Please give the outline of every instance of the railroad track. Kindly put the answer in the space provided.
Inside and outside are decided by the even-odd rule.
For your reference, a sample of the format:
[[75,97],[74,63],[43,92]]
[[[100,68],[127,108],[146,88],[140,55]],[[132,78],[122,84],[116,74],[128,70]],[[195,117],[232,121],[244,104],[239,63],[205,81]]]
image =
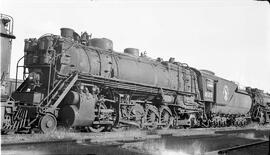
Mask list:
[[258,154],[262,155],[270,155],[270,149],[269,151],[270,145],[269,140],[261,140],[261,141],[244,144],[231,147],[225,148],[219,150],[208,152],[207,151],[206,155],[236,155],[240,154],[251,155],[260,153]]
[[[187,154],[192,154],[194,143],[195,142],[202,145],[196,145],[195,149],[199,147],[202,148],[201,153],[206,155],[229,154],[242,154],[249,155],[248,153],[267,155],[269,148],[269,140],[256,137],[253,139],[247,139],[232,133],[236,132],[244,133],[244,131],[255,132],[262,132],[249,129],[237,129],[239,130],[226,129],[227,132],[220,132],[220,128],[216,134],[217,129],[212,132],[208,132],[204,129],[190,129],[186,130],[182,129],[177,129],[179,130],[167,131],[168,132],[157,130],[156,132],[148,133],[145,131],[132,131],[118,132],[106,133],[108,132],[100,133],[88,133],[80,134],[80,138],[75,135],[75,139],[56,140],[54,141],[26,142],[14,144],[2,144],[2,150],[5,150],[4,154],[8,154],[15,150],[16,154],[23,150],[24,151],[38,151],[55,154],[60,150],[62,154],[73,153],[78,153],[85,154],[89,151],[98,150],[95,148],[101,148],[94,154],[102,154],[103,149],[106,148],[107,150],[116,149],[120,151],[128,150],[131,151],[137,150],[139,151],[146,150],[151,154],[151,152],[156,150],[148,150],[146,149],[152,148],[147,146],[158,146],[153,148],[162,148],[162,146],[167,146],[167,149],[174,148],[180,149],[184,152],[187,151]],[[269,136],[269,130],[267,130],[267,134],[265,131],[263,134]],[[114,153],[117,154],[117,153],[109,150],[108,154]],[[140,155],[145,153],[136,153]],[[176,134],[171,132],[178,132]],[[67,150],[67,145],[69,149]]]
[[[229,153],[235,151],[242,149],[246,149],[254,146],[264,145],[268,145],[269,147],[269,140],[267,141],[261,141],[247,144],[243,145],[236,146],[224,149],[218,151],[218,154],[224,155]],[[269,155],[269,151],[268,149],[268,153]]]

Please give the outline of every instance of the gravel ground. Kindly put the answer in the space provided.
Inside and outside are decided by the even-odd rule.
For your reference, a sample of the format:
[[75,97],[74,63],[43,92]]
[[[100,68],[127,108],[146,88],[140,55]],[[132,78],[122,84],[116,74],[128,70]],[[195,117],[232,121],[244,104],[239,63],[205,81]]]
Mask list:
[[37,154],[60,154],[89,154],[89,152],[96,154],[104,154],[109,155],[114,154],[118,155],[121,154],[125,155],[128,154],[132,155],[135,154],[143,155],[147,154],[154,155],[170,155],[179,154],[183,155],[192,154],[206,154],[210,151],[215,151],[224,148],[263,140],[267,140],[270,133],[270,127],[260,127],[240,128],[212,128],[204,129],[200,128],[194,129],[157,130],[153,131],[133,130],[118,132],[88,133],[78,133],[63,131],[58,131],[53,133],[28,135],[22,134],[18,135],[2,135],[1,138],[2,154],[23,154]]
[[128,130],[129,131],[113,132],[90,133],[80,132],[72,132],[64,130],[59,130],[55,132],[51,133],[43,134],[17,134],[5,135],[1,135],[1,144],[21,143],[38,142],[50,141],[65,140],[85,140],[93,142],[116,141],[126,141],[152,139],[160,138],[160,136],[166,135],[179,136],[202,135],[210,135],[220,131],[243,130],[251,129],[258,130],[270,130],[270,125],[260,126],[254,125],[256,126],[250,126],[247,128],[232,127],[224,128],[206,128],[184,129],[178,129],[160,130],[148,131],[136,129]]

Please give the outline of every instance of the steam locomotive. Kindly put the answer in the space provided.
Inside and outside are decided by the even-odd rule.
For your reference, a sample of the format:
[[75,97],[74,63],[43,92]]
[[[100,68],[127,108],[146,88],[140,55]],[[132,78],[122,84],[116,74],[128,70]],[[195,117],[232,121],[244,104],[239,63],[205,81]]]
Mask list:
[[2,117],[2,132],[14,131],[19,132],[30,132],[36,129],[45,133],[53,131],[59,126],[95,132],[118,130],[132,126],[152,130],[158,128],[164,129],[186,127],[202,127],[243,126],[252,121],[256,121],[260,123],[266,123],[270,121],[270,95],[258,89],[251,88],[239,89],[237,84],[217,76],[211,71],[193,68],[184,63],[177,62],[174,58],[164,62],[161,58],[151,59],[144,54],[140,54],[138,49],[132,48],[125,48],[124,53],[114,52],[112,40],[104,38],[92,38],[86,31],[80,35],[70,28],[61,28],[61,35],[46,34],[37,39],[33,38],[25,40],[24,56],[19,61],[24,60],[24,65],[17,65],[17,70],[22,69],[24,81],[11,96],[2,110],[4,117]]

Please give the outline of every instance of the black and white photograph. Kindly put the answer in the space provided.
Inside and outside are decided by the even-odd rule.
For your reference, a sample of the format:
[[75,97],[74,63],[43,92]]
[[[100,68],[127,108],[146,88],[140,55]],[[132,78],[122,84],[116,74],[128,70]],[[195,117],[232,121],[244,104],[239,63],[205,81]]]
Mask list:
[[204,155],[270,155],[270,0],[264,0],[0,0],[1,50],[1,155],[8,155]]

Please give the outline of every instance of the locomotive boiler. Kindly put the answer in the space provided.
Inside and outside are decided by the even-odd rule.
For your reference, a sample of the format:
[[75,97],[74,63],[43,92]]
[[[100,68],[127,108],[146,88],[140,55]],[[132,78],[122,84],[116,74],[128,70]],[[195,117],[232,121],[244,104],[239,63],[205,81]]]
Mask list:
[[[123,53],[113,51],[113,42],[105,38],[92,38],[85,32],[79,35],[73,30],[68,28],[61,28],[61,36],[50,34],[44,35],[37,39],[33,38],[25,40],[24,57],[19,60],[24,60],[23,65],[16,67],[23,70],[25,80],[11,96],[8,102],[13,108],[5,108],[2,131],[29,132],[34,129],[38,129],[43,132],[51,132],[59,126],[94,132],[116,130],[133,126],[140,128],[154,129],[159,128],[163,129],[183,127],[204,127],[215,126],[244,125],[251,116],[255,101],[251,97],[254,91],[239,90],[235,83],[221,78],[208,71],[201,71],[179,62],[172,58],[168,61],[164,61],[160,58],[152,59],[141,53],[135,48],[126,48]],[[265,112],[265,108],[256,113]],[[267,115],[259,115],[260,118]]]

